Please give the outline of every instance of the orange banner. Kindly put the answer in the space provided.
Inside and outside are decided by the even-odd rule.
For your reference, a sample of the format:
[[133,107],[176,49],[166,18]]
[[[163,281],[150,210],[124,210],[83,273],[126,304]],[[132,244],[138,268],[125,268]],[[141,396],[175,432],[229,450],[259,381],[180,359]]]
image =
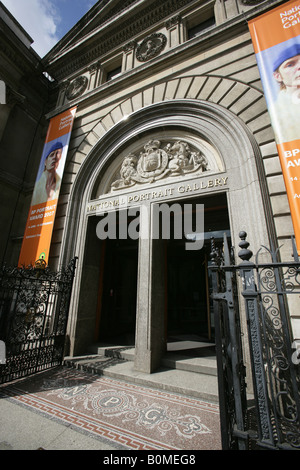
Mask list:
[[249,27],[252,38],[255,53],[262,51],[294,37],[299,34],[300,20],[300,1],[290,1],[254,19],[249,21]]
[[60,189],[69,143],[72,128],[76,111],[76,106],[63,113],[51,119],[49,126],[39,169],[33,193],[21,250],[19,258],[18,266],[25,266],[34,265],[37,260],[44,260],[46,264],[48,263],[49,253],[54,223]]
[[296,1],[290,1],[250,21],[249,28],[254,48],[274,133],[287,193],[298,251],[300,252],[300,0]]

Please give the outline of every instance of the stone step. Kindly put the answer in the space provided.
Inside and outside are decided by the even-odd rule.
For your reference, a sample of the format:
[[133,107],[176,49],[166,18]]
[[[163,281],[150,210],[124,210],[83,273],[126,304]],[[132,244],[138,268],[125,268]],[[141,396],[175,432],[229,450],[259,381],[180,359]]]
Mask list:
[[214,345],[210,343],[185,341],[168,343],[167,351],[162,361],[160,369],[151,374],[142,373],[134,369],[134,363],[135,347],[120,345],[110,345],[96,344],[91,347],[88,354],[82,356],[65,358],[64,364],[69,367],[73,367],[80,370],[123,380],[133,383],[157,388],[207,400],[218,403],[217,365],[214,350]]
[[[207,343],[201,343],[201,347],[199,347],[199,343],[191,343],[186,344],[181,342],[182,343],[172,343],[168,344],[168,349],[161,363],[162,367],[192,372],[201,373],[209,375],[217,376],[217,367],[216,358],[214,352],[214,345]],[[112,356],[127,360],[128,361],[134,361],[135,348],[131,347],[127,348],[123,346],[93,345],[89,351],[100,356]]]
[[209,375],[217,376],[217,369],[216,360],[210,358],[200,357],[189,357],[184,355],[172,354],[167,354],[162,361],[162,365],[169,368],[173,369],[177,369],[187,371]]
[[75,368],[79,370],[105,376],[148,387],[156,388],[167,391],[205,400],[214,403],[218,403],[218,385],[216,375],[211,375],[172,368],[165,368],[163,367],[151,374],[141,372],[134,370],[134,361],[111,356],[97,355],[85,355],[77,357],[66,357],[64,360],[64,366]]

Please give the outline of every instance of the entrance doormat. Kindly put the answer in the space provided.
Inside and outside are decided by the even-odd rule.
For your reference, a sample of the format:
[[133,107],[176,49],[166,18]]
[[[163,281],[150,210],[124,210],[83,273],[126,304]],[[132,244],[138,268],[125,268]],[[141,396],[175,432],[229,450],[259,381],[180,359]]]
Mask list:
[[41,414],[46,418],[58,420],[62,424],[95,438],[99,438],[127,450],[221,450],[219,411],[218,405],[206,402],[199,399],[134,384],[103,376],[99,376],[72,369],[61,367],[12,383],[0,388],[0,395]]

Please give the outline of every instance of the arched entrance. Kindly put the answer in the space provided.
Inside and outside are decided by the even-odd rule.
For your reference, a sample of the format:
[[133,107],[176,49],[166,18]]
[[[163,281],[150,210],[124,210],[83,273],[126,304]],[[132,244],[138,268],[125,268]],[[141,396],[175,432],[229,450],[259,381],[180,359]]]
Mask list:
[[[193,342],[195,348],[198,342],[214,342],[214,321],[212,307],[209,296],[211,288],[207,267],[210,262],[210,239],[213,235],[216,242],[221,241],[225,232],[230,239],[230,231],[226,193],[221,192],[213,196],[177,201],[175,207],[182,210],[181,214],[171,212],[175,205],[169,202],[170,214],[170,234],[163,238],[161,233],[157,242],[161,247],[162,254],[157,271],[162,273],[163,283],[159,289],[163,291],[164,307],[160,314],[164,317],[164,336],[171,350],[177,350],[174,343],[185,342]],[[121,216],[116,215],[117,230],[112,232],[113,238],[107,238],[102,242],[101,247],[99,286],[95,335],[95,340],[110,346],[135,346],[137,288],[138,284],[138,265],[142,271],[143,260],[139,258],[139,241],[130,237],[122,238],[118,236]],[[184,210],[193,212],[192,216],[195,223],[195,210],[204,210],[203,243],[202,249],[192,250],[186,249],[187,238],[182,234],[179,238],[174,231],[174,217],[184,215]],[[126,215],[127,223],[132,223],[133,219]],[[185,345],[177,345],[180,350]],[[164,211],[161,216],[169,215]]]
[[[203,331],[207,337],[212,334],[211,325],[209,332],[209,300],[203,303],[204,290],[208,291],[208,282],[204,280],[206,271],[197,268],[206,264],[205,252],[184,254],[179,246],[183,241],[151,236],[155,227],[154,208],[158,205],[188,204],[192,201],[206,207],[207,217],[212,213],[212,224],[203,233],[229,231],[234,245],[240,230],[246,227],[249,235],[252,229],[258,244],[268,238],[256,161],[260,156],[255,140],[244,125],[231,113],[216,105],[198,101],[183,100],[156,104],[131,115],[129,119],[114,126],[95,147],[82,166],[75,181],[68,216],[70,222],[65,234],[64,247],[64,256],[75,252],[79,257],[79,261],[71,320],[69,326],[72,353],[81,353],[95,338],[99,331],[104,303],[109,304],[111,288],[103,286],[107,276],[104,258],[105,249],[118,256],[124,271],[117,270],[113,271],[128,281],[128,276],[134,278],[134,274],[128,272],[129,246],[116,246],[117,241],[112,242],[110,247],[96,235],[99,219],[107,214],[142,208],[139,215],[139,225],[142,235],[135,246],[136,286],[135,350],[135,366],[138,371],[151,372],[157,368],[165,351],[168,334],[181,327],[176,311],[177,307],[189,309],[189,313],[185,312],[185,328],[188,323],[188,316],[192,319],[196,306],[202,302],[201,313],[206,309],[205,325]],[[186,274],[184,278],[189,288],[189,306],[182,291],[177,302],[174,297],[181,283],[182,269]],[[119,295],[117,302],[123,297],[120,308],[129,302],[129,291],[126,287],[124,293]],[[185,145],[186,152],[175,148],[178,142]],[[180,155],[187,159],[182,167],[175,166],[180,162]],[[226,225],[217,226],[224,215],[226,219]],[[188,282],[189,275],[194,279],[196,274],[200,276],[198,280]],[[199,291],[192,290],[199,282],[202,286]],[[260,225],[257,224],[257,213],[261,214]],[[118,285],[122,281],[114,279],[114,285]],[[110,266],[117,262],[111,259]],[[102,298],[105,289],[106,301]],[[107,332],[112,328],[106,325]],[[191,320],[189,335],[193,324]]]

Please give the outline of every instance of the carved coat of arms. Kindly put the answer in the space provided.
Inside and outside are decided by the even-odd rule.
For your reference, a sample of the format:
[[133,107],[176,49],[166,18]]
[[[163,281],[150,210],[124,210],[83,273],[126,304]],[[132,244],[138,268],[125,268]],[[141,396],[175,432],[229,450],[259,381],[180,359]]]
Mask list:
[[138,161],[137,166],[137,171],[142,178],[151,179],[155,179],[162,175],[165,171],[167,167],[168,163],[168,155],[166,151],[159,148],[160,146],[160,141],[156,140],[150,140],[144,147],[145,152],[142,152]]
[[158,55],[165,48],[167,41],[166,36],[161,33],[154,33],[144,39],[144,41],[137,47],[136,57],[140,62],[144,62]]
[[82,95],[85,91],[88,85],[88,81],[87,77],[83,76],[79,76],[81,77],[78,77],[69,84],[67,89],[66,92],[66,96],[68,100],[71,100],[77,98]]
[[111,190],[115,190],[132,186],[136,184],[150,183],[168,176],[182,175],[194,172],[201,172],[207,170],[207,161],[204,155],[200,152],[196,151],[192,151],[187,143],[182,141],[177,141],[173,143],[169,143],[162,149],[160,140],[150,140],[144,146],[144,151],[138,156],[132,153],[126,156],[122,163],[120,171],[120,178],[114,181],[111,186]]

